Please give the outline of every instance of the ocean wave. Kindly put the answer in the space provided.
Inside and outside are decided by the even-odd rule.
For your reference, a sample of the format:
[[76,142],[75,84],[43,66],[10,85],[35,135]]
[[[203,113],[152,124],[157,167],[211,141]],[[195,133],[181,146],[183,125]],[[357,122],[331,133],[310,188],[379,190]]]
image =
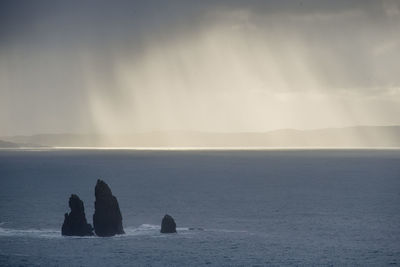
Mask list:
[[0,227],[0,237],[29,237],[50,238],[54,238],[61,237],[61,233],[60,230],[48,229],[16,229],[6,228]]
[[134,226],[128,227],[124,227],[125,235],[121,235],[121,237],[124,236],[131,236],[144,235],[158,233],[160,230],[160,226],[158,225],[147,224],[143,224],[138,227],[132,227]]
[[[148,224],[143,224],[137,227],[124,227],[125,235],[121,235],[121,237],[126,236],[133,236],[144,235],[161,236],[165,236],[160,233],[160,229],[161,229],[160,225]],[[177,227],[177,232],[179,233],[183,233],[188,231],[192,229],[191,228],[185,227]]]
[[[77,236],[62,236],[60,229],[16,229],[0,227],[0,237],[18,237],[41,238],[103,238],[96,236],[85,236],[81,237]],[[160,225],[148,224],[143,224],[137,227],[129,226],[124,228],[125,234],[121,235],[117,235],[110,238],[124,238],[136,236],[144,236],[161,237],[172,236],[170,235],[160,234]],[[221,229],[207,229],[196,227],[177,227],[178,234],[185,235],[195,234],[196,233],[205,231],[206,232],[219,232],[223,233],[248,232],[246,231],[235,230]],[[3,221],[0,226],[4,225]]]
[[[60,229],[16,229],[10,228],[0,227],[0,237],[17,237],[40,238],[103,238],[96,236],[82,236],[84,237],[76,236],[62,236]],[[147,224],[143,224],[138,227],[124,227],[125,234],[121,235],[117,235],[110,238],[122,238],[134,236],[147,235],[156,235],[160,233],[160,226],[158,225]],[[189,228],[178,228],[177,231],[183,231]],[[4,225],[4,223],[0,223],[0,226]]]

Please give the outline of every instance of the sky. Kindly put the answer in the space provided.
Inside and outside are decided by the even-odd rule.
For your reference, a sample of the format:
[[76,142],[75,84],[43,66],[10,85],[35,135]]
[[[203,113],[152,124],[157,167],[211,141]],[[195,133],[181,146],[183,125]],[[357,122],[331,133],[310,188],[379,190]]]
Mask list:
[[258,132],[286,128],[307,129],[361,125],[400,125],[400,0],[351,1],[302,0],[298,1],[247,1],[231,0],[211,1],[177,0],[133,1],[41,1],[1,0],[0,5],[0,136],[27,135],[42,133],[127,133],[157,131]]

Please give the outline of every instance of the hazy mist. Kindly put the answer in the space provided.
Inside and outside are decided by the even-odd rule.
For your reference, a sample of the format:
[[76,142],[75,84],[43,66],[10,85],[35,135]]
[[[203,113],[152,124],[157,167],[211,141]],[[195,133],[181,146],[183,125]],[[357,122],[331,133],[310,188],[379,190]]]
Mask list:
[[127,133],[157,131],[258,132],[284,128],[306,129],[363,125],[400,125],[400,1],[227,1],[122,1],[2,1],[0,5],[0,136],[43,133]]

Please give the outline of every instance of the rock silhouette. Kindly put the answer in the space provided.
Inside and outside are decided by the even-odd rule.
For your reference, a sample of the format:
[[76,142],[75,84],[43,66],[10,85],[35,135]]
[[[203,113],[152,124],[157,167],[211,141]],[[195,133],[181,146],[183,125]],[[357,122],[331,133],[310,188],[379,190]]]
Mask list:
[[91,225],[87,223],[84,210],[84,205],[82,201],[76,194],[72,194],[69,200],[69,206],[71,210],[69,214],[65,212],[65,217],[64,222],[62,226],[62,235],[69,236],[93,236],[93,229]]
[[95,187],[95,212],[93,216],[93,224],[96,235],[101,236],[113,236],[117,234],[124,234],[122,223],[122,217],[117,199],[112,194],[111,190],[105,182],[99,179]]
[[161,227],[161,233],[176,233],[176,224],[174,220],[170,215],[166,214],[162,220]]

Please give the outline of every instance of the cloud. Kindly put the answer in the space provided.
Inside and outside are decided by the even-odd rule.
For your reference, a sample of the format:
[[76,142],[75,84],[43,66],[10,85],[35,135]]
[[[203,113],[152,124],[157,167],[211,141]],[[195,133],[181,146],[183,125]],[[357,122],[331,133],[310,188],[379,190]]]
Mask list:
[[400,77],[397,72],[400,67],[400,42],[398,4],[394,1],[238,1],[23,1],[1,1],[0,12],[0,114],[1,134],[14,133],[80,131],[122,131],[176,129],[234,131],[258,131],[279,128],[311,128],[360,124],[399,124],[398,115],[400,100]]

